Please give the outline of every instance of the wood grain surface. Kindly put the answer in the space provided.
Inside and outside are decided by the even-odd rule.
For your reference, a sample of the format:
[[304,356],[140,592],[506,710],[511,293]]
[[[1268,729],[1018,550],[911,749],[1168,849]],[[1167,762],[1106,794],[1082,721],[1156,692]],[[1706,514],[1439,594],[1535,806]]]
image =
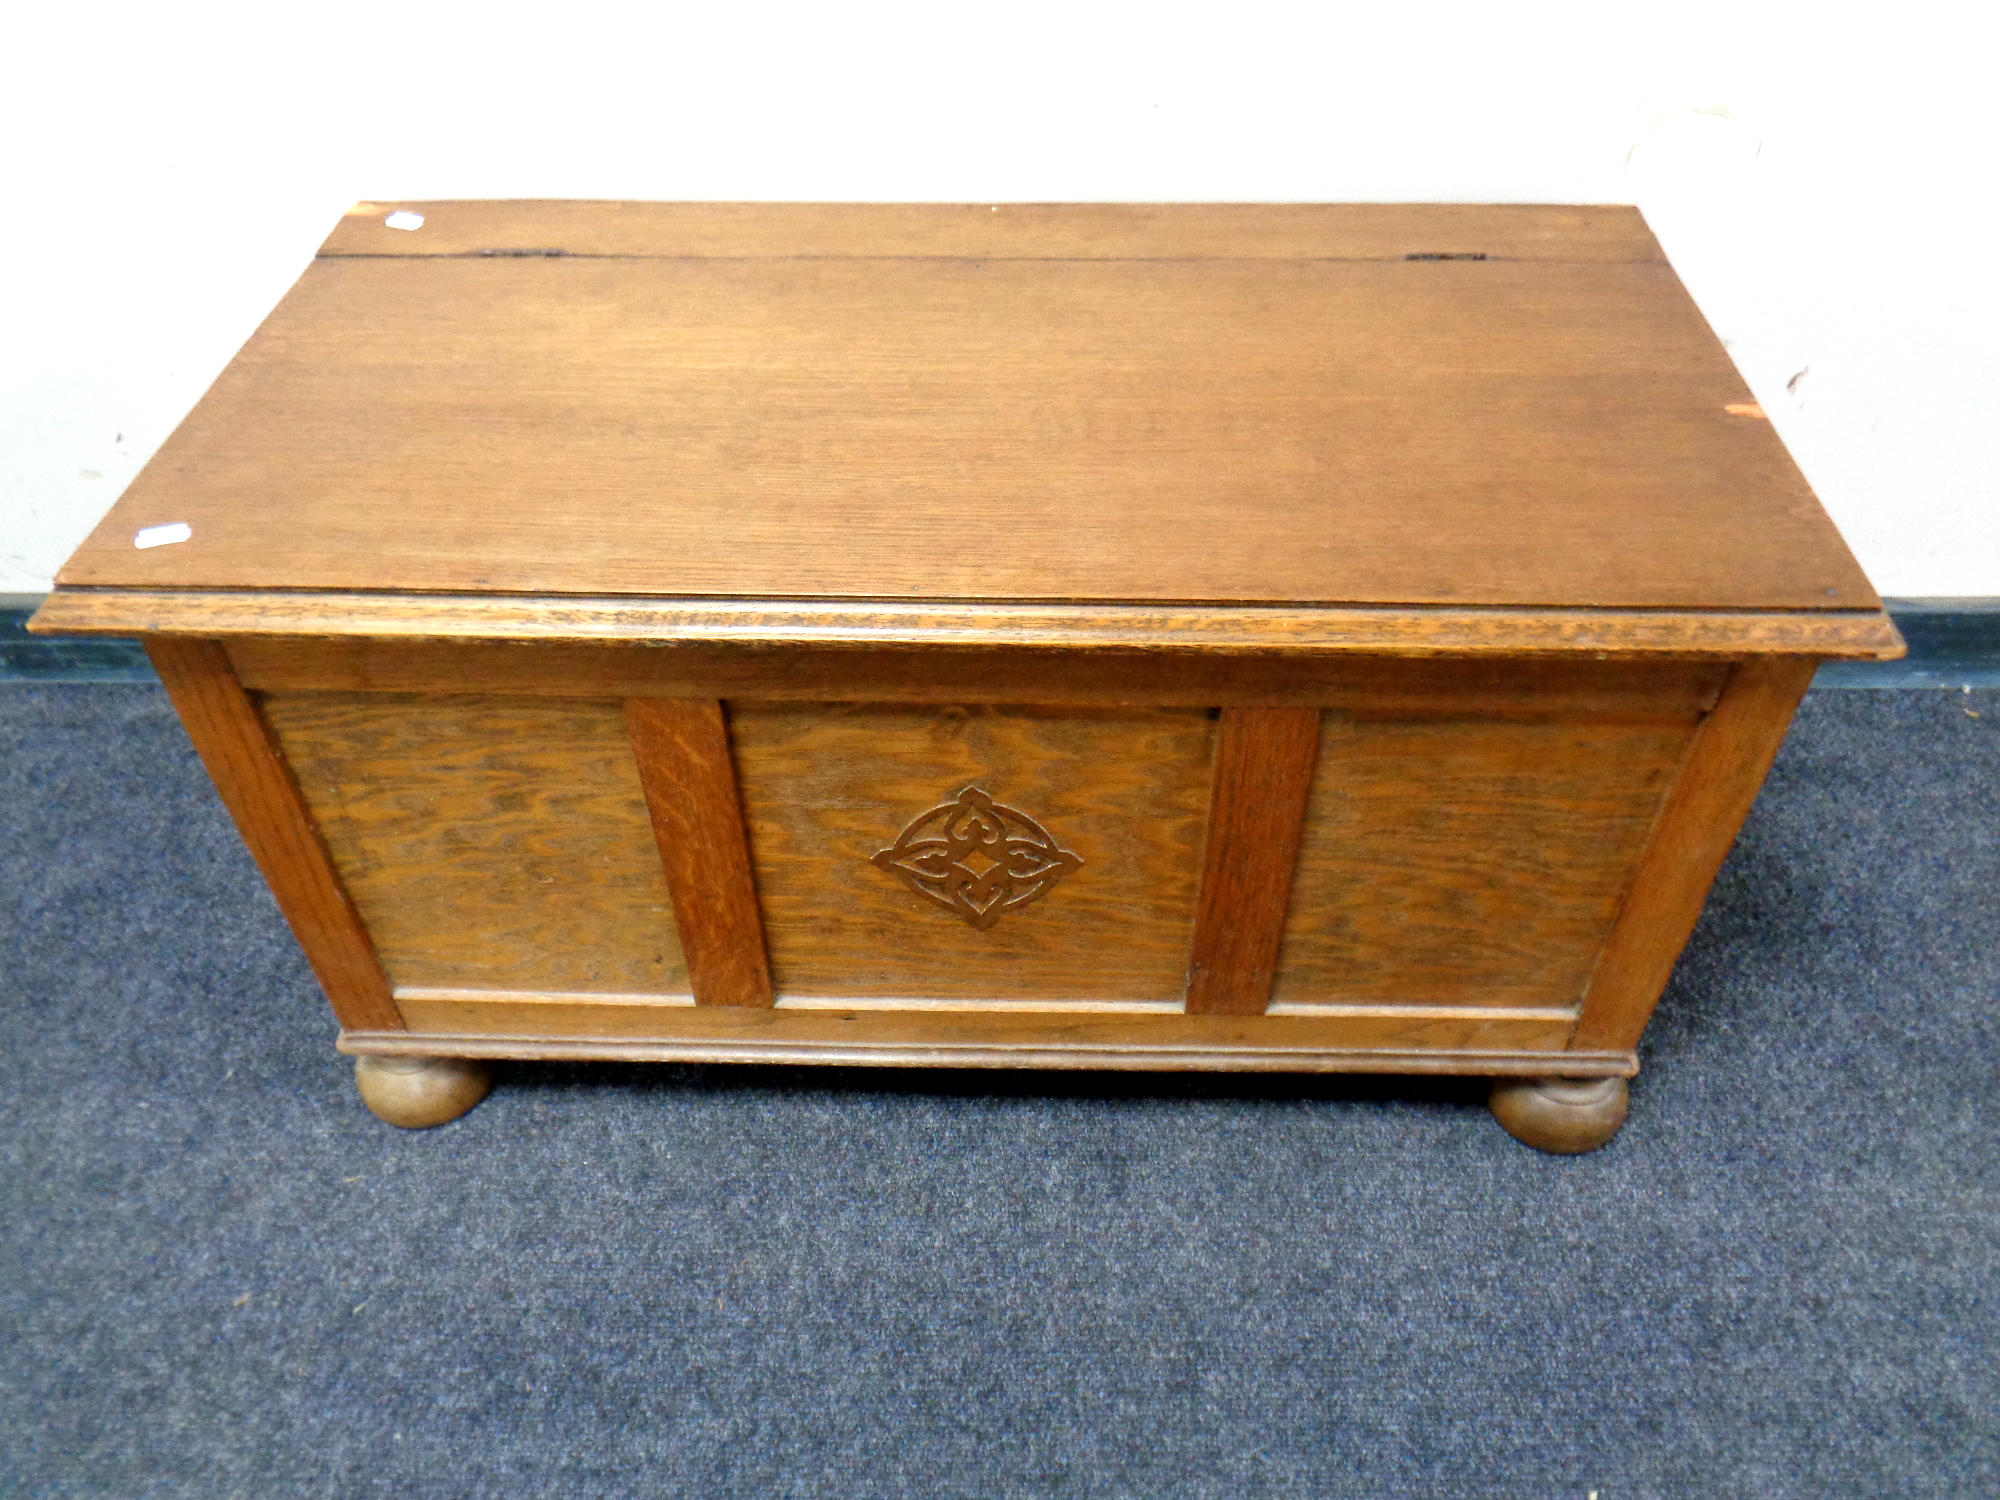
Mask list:
[[852,1066],[1296,1073],[1430,1074],[1481,1077],[1540,1077],[1558,1060],[1567,1077],[1631,1077],[1639,1070],[1635,1054],[1486,1049],[1459,1051],[1435,1048],[1266,1047],[1251,1041],[1158,1047],[1142,1040],[1093,1047],[1031,1042],[1000,1044],[794,1041],[764,1037],[679,1038],[529,1037],[469,1032],[449,1033],[344,1032],[337,1046],[354,1055],[447,1056],[546,1060]]
[[[692,203],[509,200],[357,204],[341,221],[321,249],[322,256],[454,256],[559,252],[569,256],[780,257],[942,257],[987,259],[1314,258],[1400,259],[1413,254],[1485,254],[1495,258],[1662,262],[1660,249],[1635,207],[1620,206],[1405,204],[960,204]],[[398,210],[424,216],[418,232],[389,228],[384,219]]]
[[225,650],[213,641],[155,639],[145,643],[151,660],[183,724],[343,1027],[394,1031],[404,1024],[375,948],[267,722],[232,673]]
[[1449,717],[1386,721],[1329,713],[1326,720],[1274,994],[1278,1000],[1577,1006],[1693,731],[1691,722],[1510,724]]
[[445,695],[270,694],[264,706],[393,981],[399,986],[493,986],[580,991],[687,992],[690,986],[658,852],[618,704]]
[[1185,1007],[1190,1014],[1260,1014],[1270,998],[1319,743],[1320,713],[1313,708],[1226,708],[1220,715],[1202,879],[1198,897]]
[[1731,670],[1728,664],[1697,661],[1390,657],[1352,654],[1262,656],[1096,651],[811,648],[787,650],[727,644],[606,644],[246,637],[227,642],[231,662],[244,685],[267,691],[464,691],[569,697],[577,695],[797,700],[803,692],[836,700],[946,704],[970,702],[1189,706],[1344,706],[1380,712],[1434,712],[1441,702],[1464,716],[1520,718],[1697,716],[1713,706]]
[[[654,259],[420,257],[317,260],[60,574],[65,585],[924,600],[1359,604],[1765,610],[1873,609],[1879,602],[1766,421],[1731,412],[1752,398],[1670,269],[1654,262],[1229,259]],[[189,542],[135,550],[135,529],[170,521],[192,526]]]
[[773,995],[729,739],[720,703],[714,700],[631,699],[625,707],[634,756],[656,834],[695,1000],[702,1005],[769,1006]]
[[1810,663],[1751,660],[1738,669],[1713,713],[1701,724],[1674,789],[1661,814],[1588,992],[1572,1045],[1585,1051],[1635,1046],[1699,916],[1709,890],[1781,744],[1793,714],[1813,675]]
[[1054,1012],[1016,1005],[969,1011],[648,1006],[545,1001],[497,992],[485,998],[404,1001],[412,1029],[423,1033],[549,1038],[582,1037],[780,1044],[830,1049],[865,1046],[904,1048],[897,1061],[921,1061],[921,1049],[1034,1047],[1094,1055],[1100,1066],[1122,1065],[1116,1053],[1265,1046],[1281,1057],[1288,1051],[1380,1050],[1402,1052],[1538,1051],[1561,1058],[1571,1019],[1493,1012],[1486,1015],[1351,1012],[1331,1015],[1235,1016]]
[[[1079,710],[977,706],[926,707],[822,704],[732,704],[731,723],[774,981],[780,995],[1178,1000],[1184,988],[1209,783],[1213,716],[1203,711],[1131,710],[1108,715]],[[870,862],[915,819],[971,786],[1029,815],[1084,863],[1037,901],[978,932]]]
[[1879,610],[1781,612],[1474,609],[1145,607],[1113,605],[909,605],[816,601],[794,603],[456,595],[402,596],[339,592],[57,588],[27,626],[34,633],[105,634],[165,633],[220,638],[281,635],[506,642],[632,642],[817,648],[898,647],[1215,653],[1236,660],[1260,652],[1307,656],[1379,653],[1405,657],[1552,655],[1739,659],[1752,654],[1787,654],[1823,658],[1898,659],[1906,649],[1892,622]]

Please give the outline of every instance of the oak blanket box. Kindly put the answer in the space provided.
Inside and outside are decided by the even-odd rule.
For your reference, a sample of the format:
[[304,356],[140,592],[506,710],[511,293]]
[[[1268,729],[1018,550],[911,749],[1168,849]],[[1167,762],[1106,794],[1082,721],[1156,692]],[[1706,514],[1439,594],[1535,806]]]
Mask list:
[[828,205],[454,202],[360,205],[62,572],[36,628],[139,636],[331,1001],[368,1104],[395,1124],[438,1124],[478,1101],[491,1057],[1444,1073],[1492,1077],[1494,1113],[1531,1145],[1584,1151],[1618,1129],[1642,1031],[1818,661],[1901,653],[1879,601],[1634,209],[1616,207]]

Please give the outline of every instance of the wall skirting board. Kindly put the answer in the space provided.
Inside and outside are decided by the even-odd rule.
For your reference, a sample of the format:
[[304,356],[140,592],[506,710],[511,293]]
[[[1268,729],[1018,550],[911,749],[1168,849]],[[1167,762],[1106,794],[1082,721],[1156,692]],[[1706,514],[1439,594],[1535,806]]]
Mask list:
[[[1910,647],[1906,659],[1890,662],[1839,662],[1822,666],[1813,684],[1815,689],[1879,689],[1936,688],[1957,690],[2000,687],[2000,598],[1890,599],[1886,605]],[[0,595],[0,682],[153,682],[158,681],[137,642],[100,638],[29,636],[24,624],[40,602],[40,595]]]
[[141,646],[135,641],[97,638],[30,636],[24,627],[44,595],[0,595],[0,682],[158,682]]
[[1906,658],[1887,662],[1835,662],[1820,667],[1813,688],[1942,688],[1958,690],[2000,686],[2000,598],[1931,598],[1927,599],[1891,599],[1884,602],[1909,647]]

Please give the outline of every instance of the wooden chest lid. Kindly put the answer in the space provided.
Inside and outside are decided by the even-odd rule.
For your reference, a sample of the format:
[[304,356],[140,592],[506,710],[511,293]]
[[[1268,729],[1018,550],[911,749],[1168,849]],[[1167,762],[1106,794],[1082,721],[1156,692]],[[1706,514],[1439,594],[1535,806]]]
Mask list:
[[[1886,637],[1877,598],[1633,208],[1385,205],[876,206],[461,202],[359,206],[59,576],[61,590],[281,591],[333,595],[511,596],[522,615],[569,600],[842,601],[894,604],[1783,612]],[[186,524],[186,542],[137,548],[141,528]]]

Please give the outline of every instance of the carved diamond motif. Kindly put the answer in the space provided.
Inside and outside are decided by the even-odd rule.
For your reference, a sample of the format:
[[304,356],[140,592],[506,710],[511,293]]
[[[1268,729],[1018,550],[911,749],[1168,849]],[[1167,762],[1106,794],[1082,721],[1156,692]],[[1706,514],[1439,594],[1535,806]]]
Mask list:
[[925,812],[906,827],[893,846],[872,855],[872,861],[883,870],[904,880],[914,891],[980,930],[992,927],[1004,913],[1027,906],[1084,863],[1079,856],[1061,848],[1038,822],[1020,811],[993,802],[987,792],[967,787],[955,799]]

